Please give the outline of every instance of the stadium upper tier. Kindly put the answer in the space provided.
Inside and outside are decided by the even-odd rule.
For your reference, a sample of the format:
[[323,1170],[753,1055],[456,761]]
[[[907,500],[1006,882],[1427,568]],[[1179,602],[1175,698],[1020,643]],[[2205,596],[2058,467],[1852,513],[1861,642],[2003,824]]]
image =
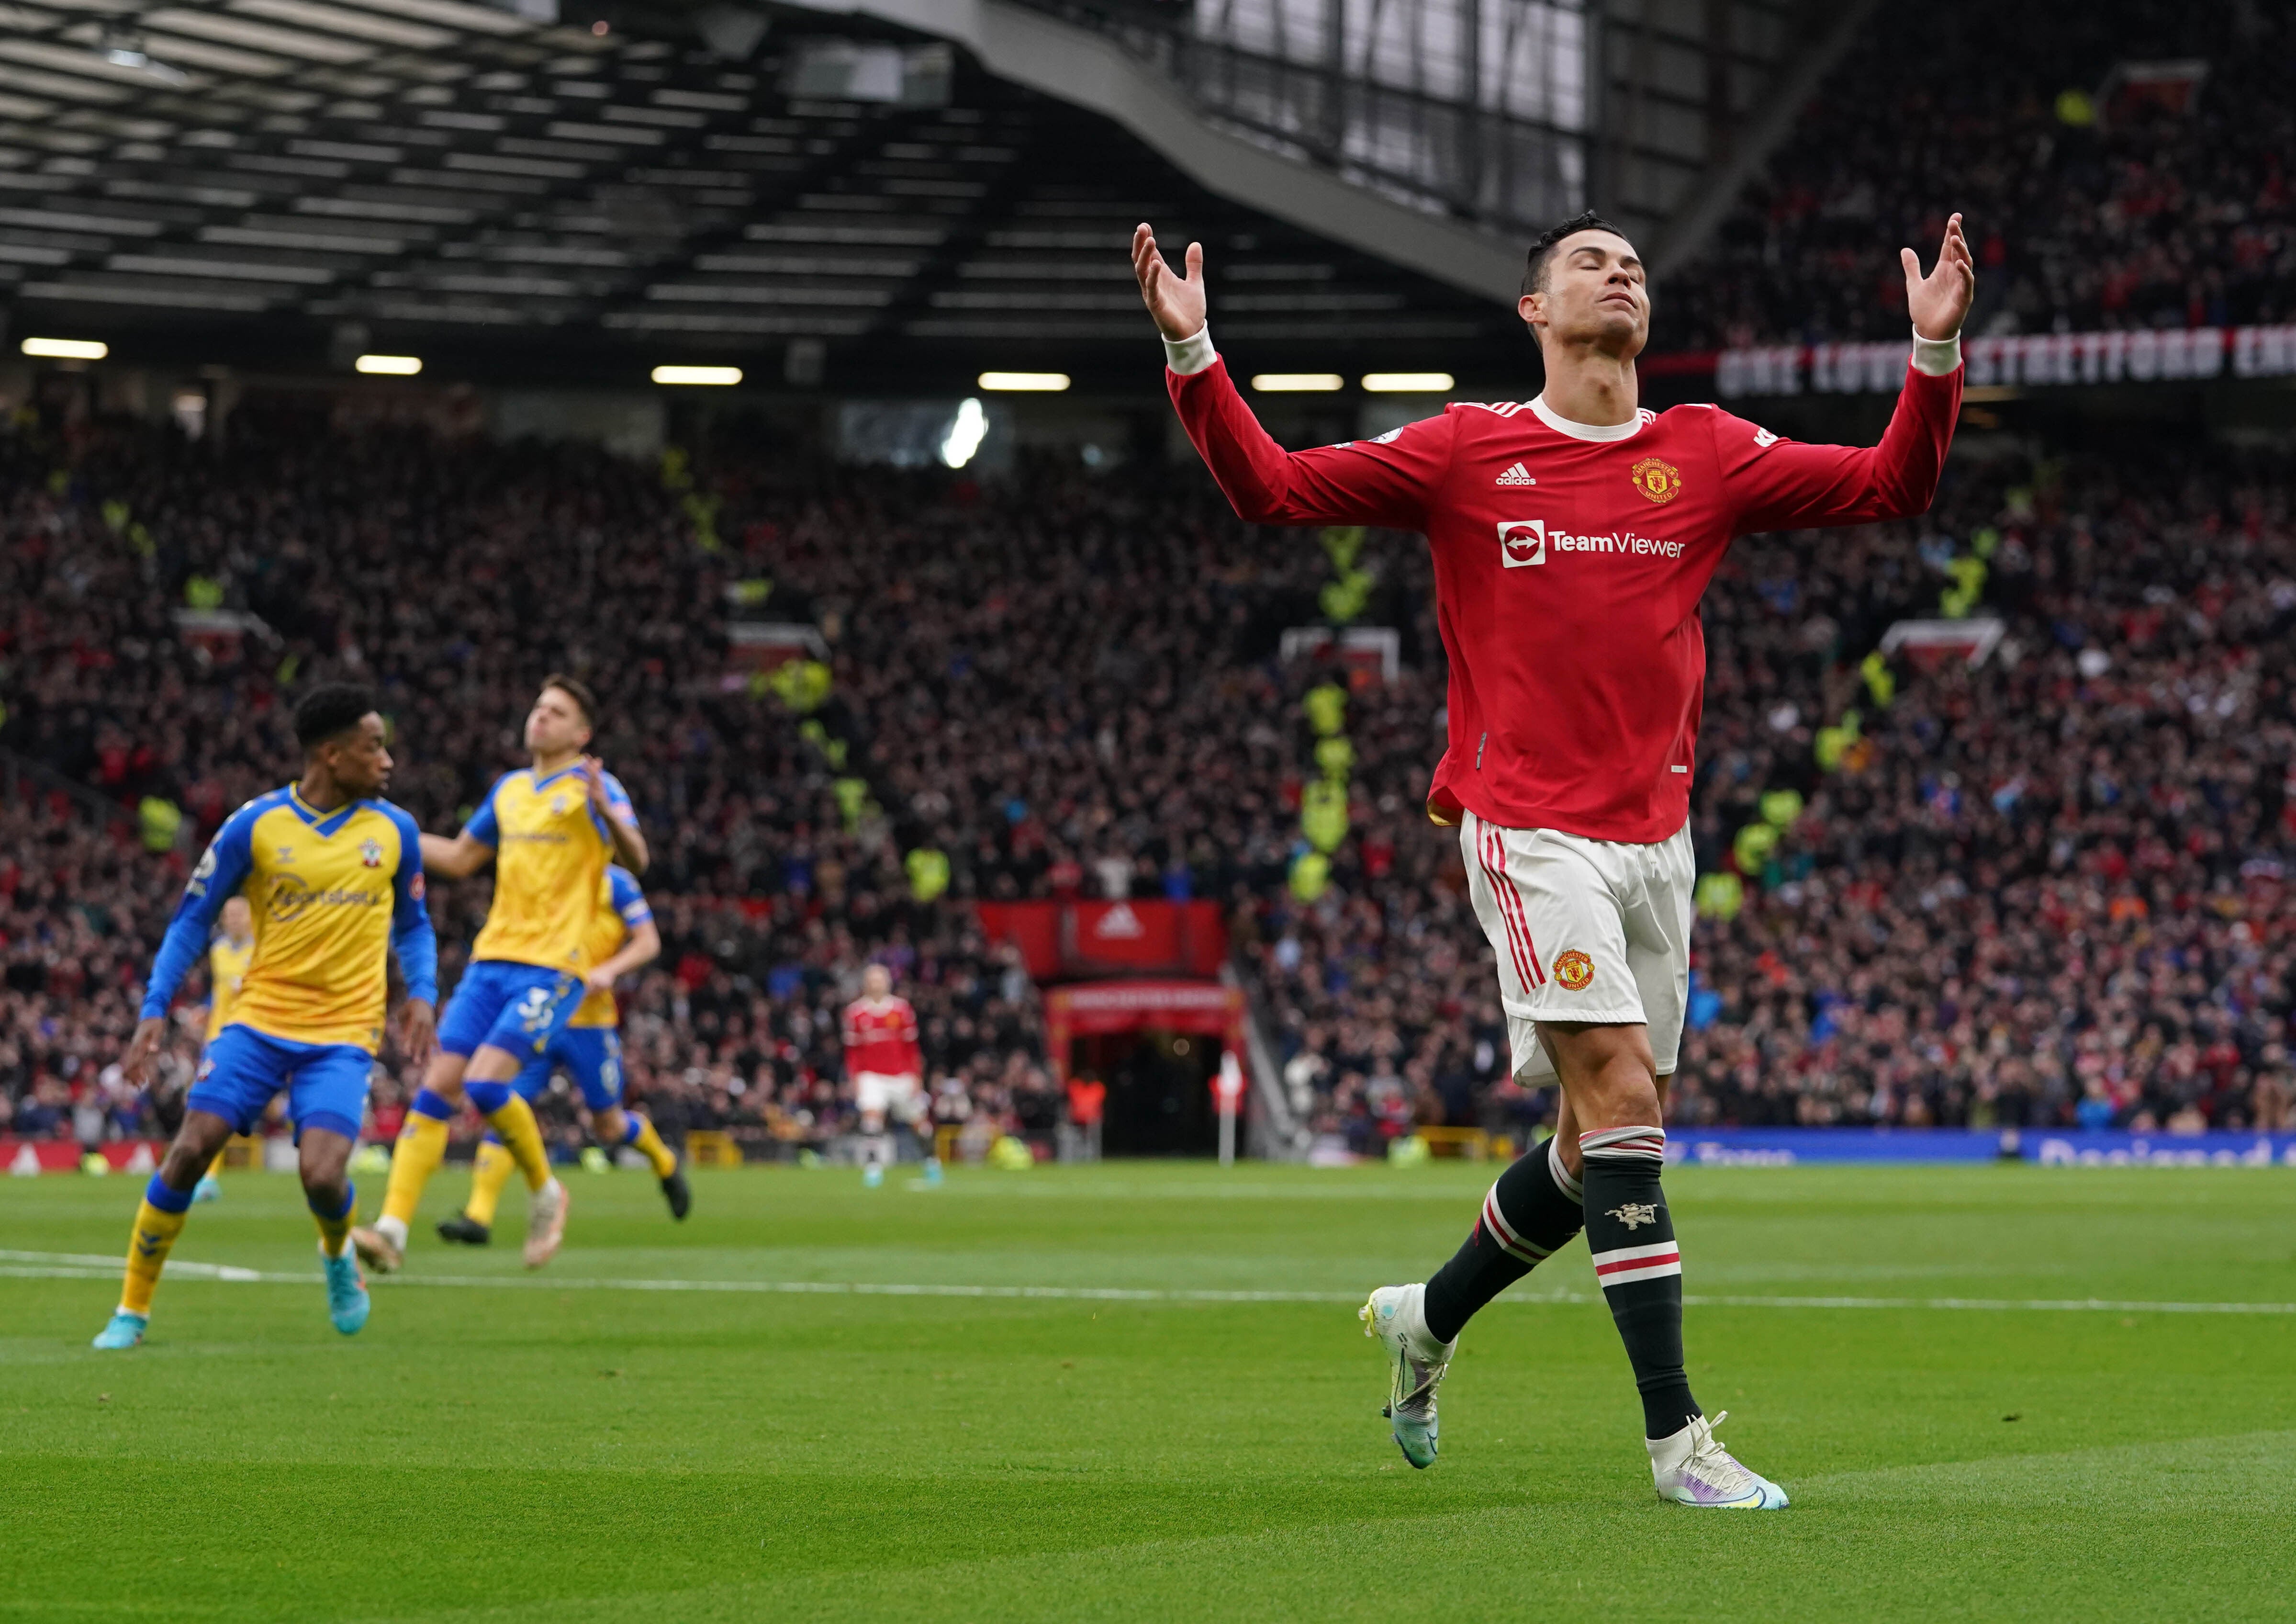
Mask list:
[[2025,332],[2141,326],[2217,326],[2289,320],[2296,276],[2296,206],[2287,167],[2296,149],[2296,19],[2284,5],[2173,4],[2170,0],[1930,8],[1880,6],[1699,259],[1668,278],[1657,301],[1656,349],[1695,350],[1774,342],[1903,338],[1906,325],[1897,250],[1932,242],[1947,211],[1964,210],[1980,267],[1976,330]]
[[[515,756],[514,727],[540,671],[569,664],[593,677],[611,713],[601,745],[652,829],[667,953],[634,1002],[633,1076],[735,1121],[807,1109],[829,1115],[837,980],[872,951],[906,965],[935,1067],[994,1100],[1029,1089],[1043,1027],[1025,973],[982,943],[962,901],[1107,889],[1220,898],[1266,989],[1300,1102],[1320,1128],[1368,1147],[1402,1123],[1536,1111],[1499,1077],[1505,1046],[1453,838],[1418,809],[1440,736],[1441,660],[1421,543],[1374,532],[1358,550],[1237,524],[1194,472],[1023,465],[1010,481],[819,468],[748,442],[697,454],[692,478],[718,500],[711,551],[664,470],[602,456],[361,431],[247,406],[222,457],[124,423],[10,436],[0,578],[1,742],[125,801],[172,800],[201,834],[291,759],[280,696],[318,675],[360,673],[389,696],[404,763],[393,793],[442,831]],[[2288,457],[2199,452],[2152,439],[2143,455],[1956,461],[1935,514],[1919,524],[1740,543],[1707,598],[1711,671],[1693,817],[1709,910],[1677,1111],[1693,1117],[1915,1121],[2109,1117],[2280,1122],[2289,1098],[2291,650],[2296,573]],[[0,860],[7,977],[0,1066],[9,1093],[80,1082],[115,1049],[184,854],[155,860],[17,808]],[[1301,866],[1303,815],[1330,818],[1327,667],[1277,658],[1283,628],[1316,620],[1344,553],[1362,594],[1357,619],[1399,633],[1397,677],[1356,687],[1344,708],[1344,820],[1323,891]],[[814,624],[831,647],[827,697],[750,680],[726,628],[762,592],[772,612]],[[1981,667],[1876,652],[1894,621],[1948,611],[2001,623]],[[482,887],[434,890],[450,972],[484,906]],[[919,906],[903,858],[922,848],[948,857],[951,898]]]
[[128,363],[346,373],[361,351],[428,353],[433,376],[640,383],[657,362],[735,363],[762,384],[886,381],[913,390],[1033,360],[1089,377],[1098,357],[1136,356],[1146,330],[1124,252],[1139,219],[1218,246],[1237,341],[1323,344],[1341,326],[1374,359],[1431,345],[1472,347],[1507,326],[1505,308],[1217,198],[1106,119],[987,76],[967,58],[851,18],[794,16],[730,56],[699,43],[533,24],[511,12],[448,0],[250,0],[125,12],[105,0],[21,0],[0,41],[0,278],[19,332],[60,331],[107,340]]

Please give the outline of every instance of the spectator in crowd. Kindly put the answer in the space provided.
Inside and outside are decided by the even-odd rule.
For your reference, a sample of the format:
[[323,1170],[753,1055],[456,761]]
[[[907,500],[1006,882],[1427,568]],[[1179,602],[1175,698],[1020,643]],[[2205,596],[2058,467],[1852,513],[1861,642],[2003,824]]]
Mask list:
[[[1653,307],[1659,350],[1906,337],[1898,245],[1934,238],[1950,205],[1964,211],[1981,273],[1971,331],[1990,333],[2286,322],[2296,317],[2296,197],[2289,155],[2296,152],[2296,12],[2265,3],[2184,5],[2164,0],[2051,0],[2045,4],[1930,9],[1878,6],[1699,259],[1668,279]],[[2200,76],[2130,84],[2118,65],[2200,62]]]
[[[72,1133],[84,1102],[111,1134],[165,1115],[184,1066],[138,1103],[104,1093],[150,950],[201,840],[286,759],[283,701],[300,682],[355,671],[387,695],[406,759],[396,790],[428,828],[451,829],[517,749],[500,727],[543,668],[587,669],[624,701],[599,743],[652,832],[662,956],[625,1002],[629,1084],[663,1127],[722,1129],[761,1151],[829,1146],[852,1129],[838,1020],[875,961],[914,1007],[934,1123],[978,1145],[1008,1131],[1049,1137],[1062,1118],[1037,992],[1013,949],[985,936],[970,900],[1113,894],[1221,898],[1239,955],[1265,993],[1290,1100],[1328,1142],[1372,1154],[1416,1123],[1477,1124],[1521,1136],[1552,1116],[1553,1099],[1516,1087],[1455,838],[1420,810],[1445,691],[1423,543],[1376,531],[1360,541],[1365,621],[1398,631],[1396,678],[1277,655],[1284,627],[1316,623],[1330,558],[1291,536],[1238,526],[1201,479],[1028,463],[999,481],[756,463],[745,449],[660,469],[578,450],[454,441],[242,407],[226,455],[189,457],[163,433],[121,422],[0,436],[0,748],[113,807],[180,805],[184,835],[165,851],[29,770],[0,802],[0,1092],[16,1132]],[[2284,876],[2296,759],[2288,653],[2296,619],[2291,459],[2153,440],[2142,457],[1957,462],[1935,513],[1919,523],[1740,543],[1707,596],[1710,674],[1693,815],[1707,909],[1675,1114],[1693,1121],[2289,1127],[2291,899]],[[1947,603],[2002,619],[2005,635],[1978,668],[1877,654],[1889,624]],[[726,619],[760,602],[821,630],[831,657],[760,675],[734,660]],[[433,898],[450,975],[484,910],[483,885]],[[374,1128],[403,1108],[406,1084],[386,1050]],[[1347,749],[1342,793],[1324,791],[1335,693]],[[239,621],[176,626],[187,594]],[[1324,854],[1302,834],[1310,805],[1340,835]]]

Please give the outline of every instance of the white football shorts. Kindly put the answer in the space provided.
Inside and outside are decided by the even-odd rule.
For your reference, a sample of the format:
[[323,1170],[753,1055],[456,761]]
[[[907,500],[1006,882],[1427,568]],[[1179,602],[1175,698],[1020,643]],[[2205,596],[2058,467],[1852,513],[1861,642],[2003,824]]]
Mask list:
[[1538,1021],[1645,1025],[1658,1074],[1670,1075],[1677,1068],[1687,997],[1696,861],[1687,824],[1669,840],[1650,844],[1605,841],[1548,830],[1518,830],[1492,824],[1468,812],[1459,831],[1474,909],[1496,955],[1514,1076],[1529,1082],[1552,1081],[1556,1073],[1537,1038]]
[[911,1120],[920,1107],[919,1079],[914,1075],[865,1071],[857,1072],[854,1078],[857,1107],[865,1113],[884,1113],[901,1122]]

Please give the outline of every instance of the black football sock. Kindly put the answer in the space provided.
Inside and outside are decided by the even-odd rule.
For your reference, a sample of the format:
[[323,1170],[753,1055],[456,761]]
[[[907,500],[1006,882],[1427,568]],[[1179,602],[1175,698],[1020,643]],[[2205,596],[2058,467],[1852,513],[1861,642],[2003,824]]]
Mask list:
[[1431,1334],[1446,1343],[1455,1340],[1468,1319],[1505,1289],[1529,1274],[1536,1265],[1570,1240],[1584,1224],[1583,1189],[1562,1167],[1558,1142],[1552,1139],[1514,1161],[1490,1187],[1472,1231],[1456,1254],[1425,1284],[1423,1317]]
[[1671,1218],[1661,1187],[1665,1136],[1662,1128],[1626,1128],[1581,1134],[1585,1221],[1595,1272],[1628,1356],[1643,1400],[1647,1438],[1668,1438],[1701,1413],[1685,1375],[1681,1269]]

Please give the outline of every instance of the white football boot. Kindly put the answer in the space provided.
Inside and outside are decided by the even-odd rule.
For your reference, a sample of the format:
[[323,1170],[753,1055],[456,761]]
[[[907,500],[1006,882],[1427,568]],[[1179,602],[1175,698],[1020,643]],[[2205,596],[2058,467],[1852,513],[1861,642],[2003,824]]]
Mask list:
[[1757,1510],[1784,1509],[1790,1504],[1784,1489],[1740,1464],[1714,1436],[1713,1428],[1727,1418],[1726,1410],[1709,1421],[1702,1416],[1693,1417],[1685,1427],[1664,1439],[1645,1439],[1659,1498],[1688,1506]]
[[542,1267],[555,1256],[563,1241],[570,1197],[562,1183],[554,1177],[542,1189],[530,1193],[528,1235],[523,1251],[523,1261],[529,1269]]
[[1380,1340],[1390,1367],[1390,1397],[1382,1414],[1390,1422],[1392,1436],[1408,1463],[1419,1470],[1432,1465],[1438,1453],[1437,1390],[1457,1345],[1435,1342],[1423,1319],[1423,1283],[1375,1289],[1359,1313],[1366,1335]]

